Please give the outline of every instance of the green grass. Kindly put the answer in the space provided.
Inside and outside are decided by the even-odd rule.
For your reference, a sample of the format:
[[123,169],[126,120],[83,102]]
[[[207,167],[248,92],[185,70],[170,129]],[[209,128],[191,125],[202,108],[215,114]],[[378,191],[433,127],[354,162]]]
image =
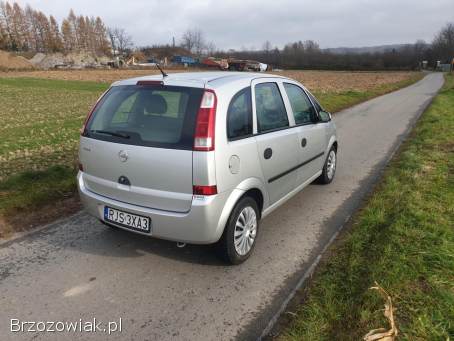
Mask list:
[[106,89],[108,85],[91,82],[74,82],[23,78],[13,79],[0,79],[0,108],[0,119],[2,123],[0,130],[0,181],[12,175],[25,171],[37,170],[42,171],[54,165],[65,165],[69,167],[73,166],[76,157],[77,143],[82,122],[90,107],[102,91]]
[[447,76],[445,86],[428,110],[424,114],[408,140],[386,170],[384,178],[365,206],[353,220],[353,225],[329,251],[327,258],[321,265],[308,285],[301,294],[303,298],[296,316],[280,337],[281,340],[360,340],[371,329],[389,326],[383,316],[383,300],[376,291],[368,290],[377,281],[391,296],[396,309],[395,314],[400,340],[446,340],[454,338],[454,139],[454,76]]
[[[102,92],[109,86],[104,83],[81,81],[71,81],[28,78],[0,78],[0,123],[0,194],[0,217],[15,214],[24,207],[36,208],[57,201],[69,192],[75,193],[75,182],[77,151],[79,136],[79,130],[85,117],[91,106]],[[361,92],[329,93],[320,94],[319,98],[329,111],[333,112],[408,84],[417,80],[413,78],[407,81],[377,88],[373,91]]]
[[0,183],[0,202],[2,202],[2,209],[9,212],[22,213],[26,210],[30,210],[39,209],[41,203],[46,203],[53,200],[56,200],[73,195],[75,188],[75,173],[72,168],[61,166],[53,166],[44,171],[27,171],[20,174],[9,177],[7,180]]
[[100,93],[106,90],[109,84],[86,81],[73,81],[57,80],[45,79],[22,77],[24,78],[0,78],[0,86],[7,86],[19,88],[35,88],[52,90],[57,91],[81,91],[96,92]]

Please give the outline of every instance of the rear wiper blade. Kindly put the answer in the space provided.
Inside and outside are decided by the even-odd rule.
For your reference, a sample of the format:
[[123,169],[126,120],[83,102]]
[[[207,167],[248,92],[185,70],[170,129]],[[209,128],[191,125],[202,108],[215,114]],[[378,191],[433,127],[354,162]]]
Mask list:
[[90,132],[96,133],[105,134],[117,137],[126,138],[124,139],[129,139],[130,137],[131,136],[123,133],[122,133],[105,130],[90,130]]

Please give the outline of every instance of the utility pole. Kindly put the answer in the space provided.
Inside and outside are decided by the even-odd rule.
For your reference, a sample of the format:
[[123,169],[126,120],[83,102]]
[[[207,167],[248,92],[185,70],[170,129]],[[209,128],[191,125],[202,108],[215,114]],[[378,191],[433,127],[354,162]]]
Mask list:
[[172,37],[172,46],[174,49],[175,45],[175,37]]

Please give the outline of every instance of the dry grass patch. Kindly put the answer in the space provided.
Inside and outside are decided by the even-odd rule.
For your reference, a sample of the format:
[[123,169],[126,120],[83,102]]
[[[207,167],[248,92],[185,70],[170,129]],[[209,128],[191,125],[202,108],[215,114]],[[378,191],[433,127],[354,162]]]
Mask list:
[[366,92],[383,86],[387,86],[391,84],[397,84],[404,81],[409,80],[420,74],[415,72],[365,72],[331,71],[295,71],[292,70],[274,73],[295,79],[303,84],[312,91],[320,93],[340,93],[348,91]]
[[[273,74],[280,75],[298,80],[312,91],[317,92],[324,92],[339,93],[347,91],[368,91],[378,87],[401,82],[415,77],[416,72],[366,72],[334,71],[316,71],[288,70],[280,72],[273,72]],[[155,69],[135,70],[125,69],[123,70],[113,69],[107,70],[61,70],[18,72],[0,72],[0,77],[28,77],[49,79],[91,81],[109,83],[123,79],[150,75],[159,74],[159,71]],[[208,70],[188,69],[178,69],[174,70],[170,69],[169,73],[177,72],[198,71],[206,71]]]

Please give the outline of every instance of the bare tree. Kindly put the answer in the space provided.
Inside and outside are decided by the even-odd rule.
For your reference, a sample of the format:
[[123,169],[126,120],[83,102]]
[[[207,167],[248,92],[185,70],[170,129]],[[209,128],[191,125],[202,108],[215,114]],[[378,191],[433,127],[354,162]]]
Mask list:
[[193,30],[188,29],[183,35],[181,39],[181,47],[182,47],[192,52],[194,48],[195,43],[195,39]]
[[449,63],[453,60],[454,56],[454,23],[449,23],[441,29],[434,39],[432,46],[436,54],[440,60],[444,62]]
[[115,54],[117,49],[120,54],[124,53],[128,50],[133,47],[133,43],[132,38],[126,31],[125,29],[121,28],[110,28],[107,30],[110,41]]
[[107,30],[107,34],[110,41],[110,42],[113,52],[114,56],[117,52],[117,50],[116,37],[114,31],[112,28],[108,28]]
[[265,41],[262,47],[262,50],[268,55],[272,49],[272,45],[270,41],[268,40],[266,41]]
[[203,32],[200,30],[195,28],[193,29],[188,29],[183,35],[181,41],[181,46],[191,52],[197,55],[201,55],[206,48],[207,46]]
[[4,37],[5,41],[5,44],[9,50],[10,49],[14,50],[17,48],[15,40],[12,32],[11,23],[10,13],[12,9],[9,3],[1,1],[0,4],[0,20]]
[[210,42],[206,44],[206,53],[209,55],[214,55],[216,52],[216,44],[215,46],[214,42]]
[[309,53],[314,52],[318,52],[320,49],[319,44],[316,42],[312,40],[307,40],[303,43],[305,51]]
[[420,39],[418,39],[413,46],[413,51],[412,51],[419,64],[424,58],[424,56],[427,51],[429,46],[424,40]]

